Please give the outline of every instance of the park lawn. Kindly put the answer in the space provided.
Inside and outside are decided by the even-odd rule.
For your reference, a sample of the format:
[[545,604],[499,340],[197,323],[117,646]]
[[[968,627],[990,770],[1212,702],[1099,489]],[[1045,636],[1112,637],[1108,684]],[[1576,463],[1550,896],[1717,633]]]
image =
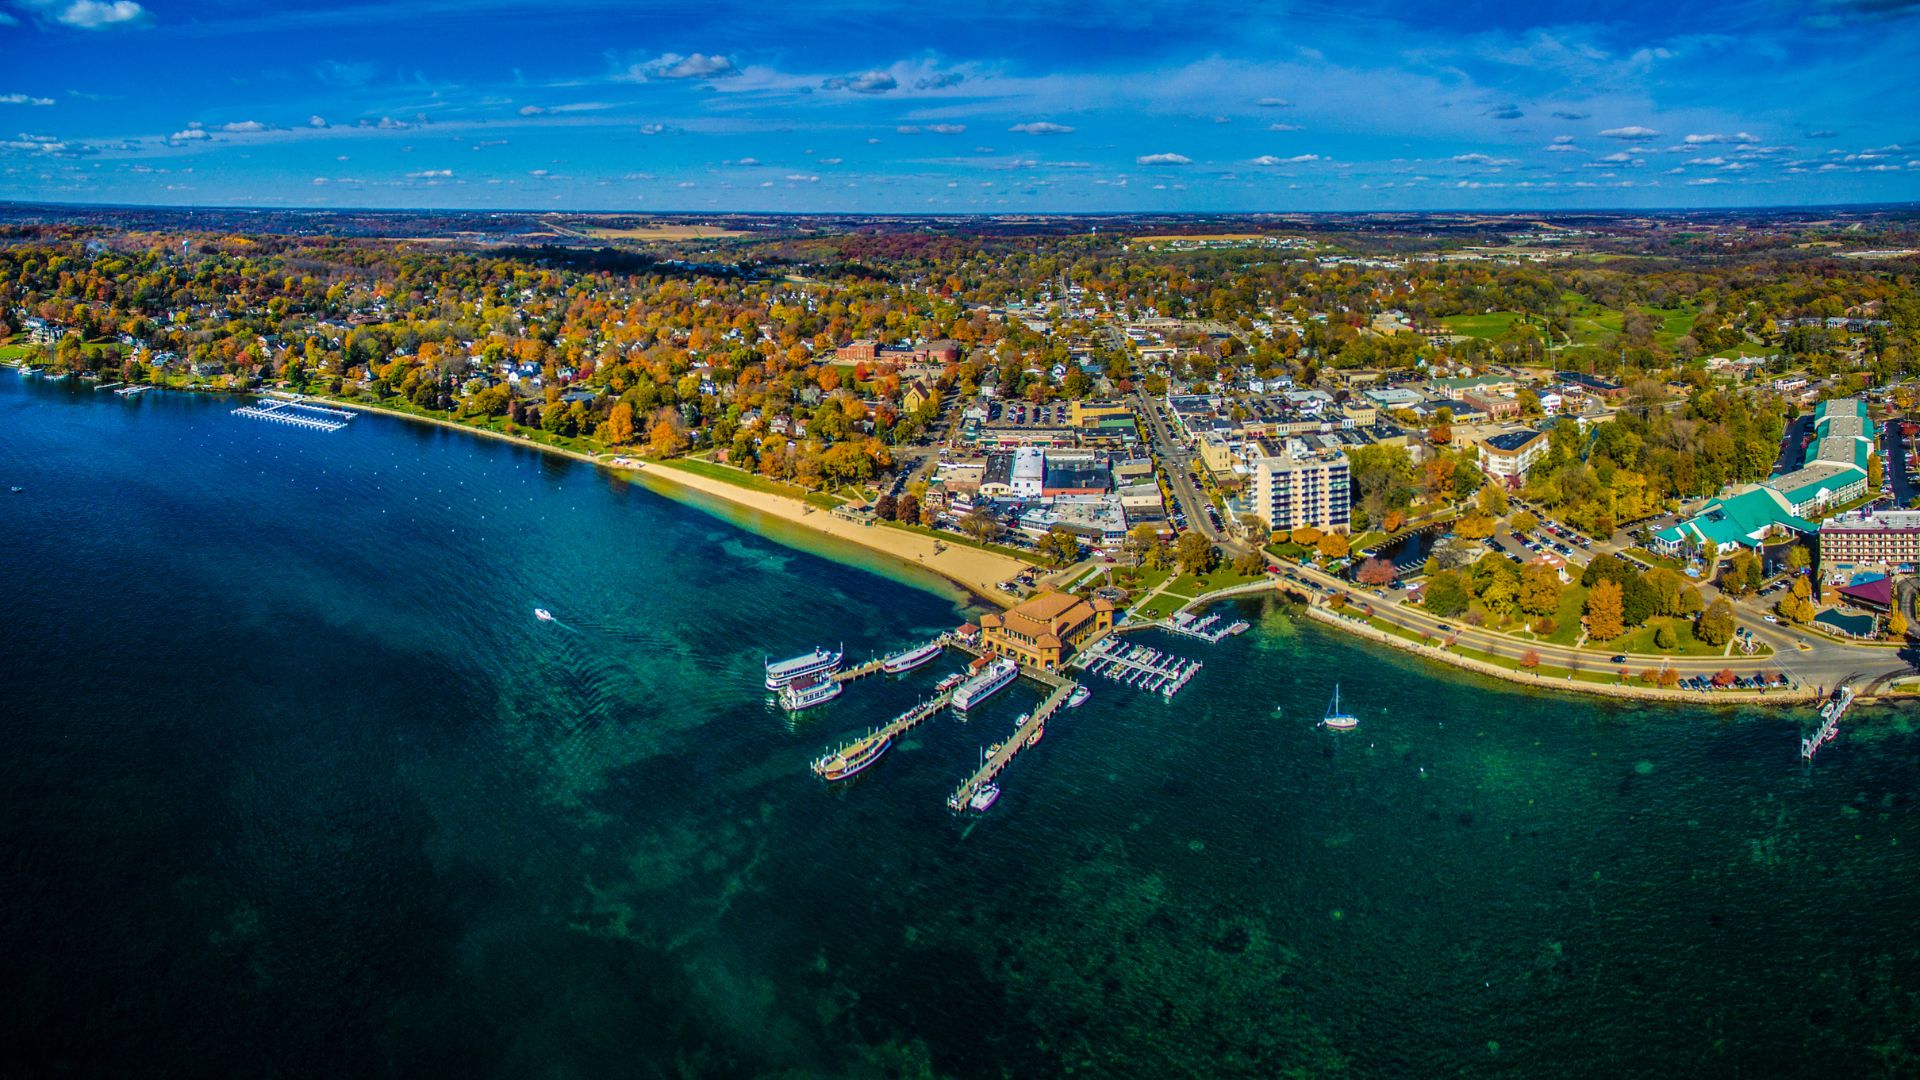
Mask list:
[[9,343],[0,346],[0,362],[17,363],[33,353],[33,346],[23,343]]
[[1543,639],[1547,642],[1555,645],[1573,646],[1583,629],[1581,623],[1588,590],[1577,582],[1562,589],[1559,606],[1553,617],[1556,625],[1554,631]]
[[1441,324],[1451,333],[1484,340],[1498,340],[1509,335],[1516,325],[1525,326],[1528,317],[1518,311],[1497,311],[1480,314],[1448,316],[1441,319]]
[[[1713,646],[1699,640],[1694,635],[1692,621],[1683,617],[1655,616],[1646,623],[1609,642],[1593,644],[1595,648],[1609,649],[1617,653],[1705,657],[1722,656],[1725,646]],[[1657,630],[1662,624],[1673,627],[1677,644],[1673,650],[1659,649],[1654,642]]]
[[1229,565],[1223,564],[1204,575],[1183,574],[1170,585],[1168,591],[1194,597],[1217,590],[1256,582],[1269,577],[1263,572],[1247,575],[1236,573]]
[[1771,355],[1773,351],[1766,346],[1743,340],[1734,346],[1709,354],[1714,357],[1727,358],[1762,357]]
[[1137,568],[1137,576],[1130,578],[1126,575],[1135,572],[1135,568],[1115,566],[1114,571],[1114,581],[1132,591],[1144,593],[1152,590],[1168,579],[1174,572],[1171,567],[1152,568],[1144,566]]
[[1189,602],[1190,597],[1178,596],[1167,593],[1161,593],[1145,603],[1134,608],[1132,613],[1139,619],[1160,619],[1165,618]]

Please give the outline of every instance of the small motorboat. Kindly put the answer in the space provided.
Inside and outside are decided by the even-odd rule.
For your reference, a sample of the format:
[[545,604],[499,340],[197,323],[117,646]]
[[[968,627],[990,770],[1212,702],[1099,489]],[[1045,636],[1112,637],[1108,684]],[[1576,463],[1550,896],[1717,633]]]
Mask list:
[[10,487],[10,492],[16,494],[24,492],[24,488],[16,485]]
[[554,621],[554,617],[551,612],[543,608],[536,608],[534,611],[536,618],[541,621]]
[[976,812],[984,812],[994,805],[1000,795],[1000,790],[995,784],[987,783],[974,792],[968,801],[969,808]]
[[1070,708],[1076,708],[1084,704],[1091,696],[1090,690],[1084,686],[1078,686],[1071,692],[1066,704]]

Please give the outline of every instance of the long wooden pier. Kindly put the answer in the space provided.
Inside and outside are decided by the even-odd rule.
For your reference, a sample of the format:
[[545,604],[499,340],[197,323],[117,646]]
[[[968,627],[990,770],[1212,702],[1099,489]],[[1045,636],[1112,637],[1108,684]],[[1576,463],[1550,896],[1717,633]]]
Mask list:
[[[1062,705],[1077,687],[1073,680],[1054,678],[1047,680],[1054,684],[1053,692],[1016,728],[1014,734],[993,750],[974,773],[947,798],[948,809],[958,812],[966,810],[973,795],[990,782],[1023,750],[1035,743],[1046,722]],[[1022,674],[1030,674],[1024,668]]]
[[931,699],[917,704],[884,726],[871,730],[823,756],[821,760],[837,755],[844,758],[854,758],[863,755],[872,745],[901,735],[927,720],[944,708],[950,703],[953,690],[941,692]]

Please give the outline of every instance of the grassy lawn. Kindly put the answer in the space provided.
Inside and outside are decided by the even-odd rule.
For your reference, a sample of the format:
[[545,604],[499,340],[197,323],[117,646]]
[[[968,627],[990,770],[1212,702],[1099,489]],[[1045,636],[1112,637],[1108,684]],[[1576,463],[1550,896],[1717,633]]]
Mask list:
[[1171,567],[1158,568],[1142,567],[1138,568],[1138,576],[1130,579],[1127,575],[1134,568],[1115,566],[1114,581],[1132,591],[1144,593],[1152,590],[1168,579],[1174,572]]
[[[1598,346],[1621,333],[1625,317],[1624,311],[1599,306],[1574,293],[1565,293],[1562,298],[1569,306],[1569,346]],[[1490,341],[1499,340],[1528,325],[1526,316],[1516,311],[1496,311],[1482,314],[1450,316],[1439,320],[1449,332]],[[1653,336],[1658,344],[1668,346],[1688,332],[1698,311],[1690,307],[1650,308],[1643,309],[1659,323]]]
[[797,486],[777,481],[728,466],[705,460],[689,458],[679,458],[660,462],[662,466],[695,474],[749,490],[801,500],[825,509],[831,509],[842,501],[829,494],[809,491]]
[[1134,617],[1142,619],[1158,619],[1167,617],[1187,603],[1190,598],[1166,593],[1162,593],[1146,603],[1133,609]]
[[23,343],[11,343],[0,346],[0,362],[16,363],[30,355],[33,350],[33,346]]
[[[1617,639],[1593,647],[1611,650],[1616,653],[1711,657],[1722,656],[1725,646],[1713,646],[1698,640],[1694,635],[1691,621],[1683,618],[1657,616],[1648,620],[1646,625],[1634,629]],[[1657,631],[1661,625],[1672,626],[1678,646],[1671,650],[1659,649],[1654,642]]]
[[1169,592],[1195,597],[1211,591],[1257,582],[1270,577],[1263,572],[1249,575],[1238,574],[1229,566],[1223,564],[1205,575],[1181,574],[1169,587]]

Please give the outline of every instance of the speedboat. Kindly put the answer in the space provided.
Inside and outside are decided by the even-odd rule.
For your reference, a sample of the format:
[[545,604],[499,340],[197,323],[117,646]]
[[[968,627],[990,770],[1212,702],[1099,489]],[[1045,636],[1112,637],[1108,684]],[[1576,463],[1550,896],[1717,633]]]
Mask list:
[[1083,685],[1075,688],[1070,695],[1066,703],[1069,708],[1076,708],[1084,704],[1091,696],[1090,690]]
[[554,617],[551,612],[543,608],[536,608],[534,611],[536,618],[541,621],[554,621]]
[[985,812],[995,803],[1000,795],[1000,790],[995,784],[987,783],[974,792],[968,801],[969,808],[976,812]]

